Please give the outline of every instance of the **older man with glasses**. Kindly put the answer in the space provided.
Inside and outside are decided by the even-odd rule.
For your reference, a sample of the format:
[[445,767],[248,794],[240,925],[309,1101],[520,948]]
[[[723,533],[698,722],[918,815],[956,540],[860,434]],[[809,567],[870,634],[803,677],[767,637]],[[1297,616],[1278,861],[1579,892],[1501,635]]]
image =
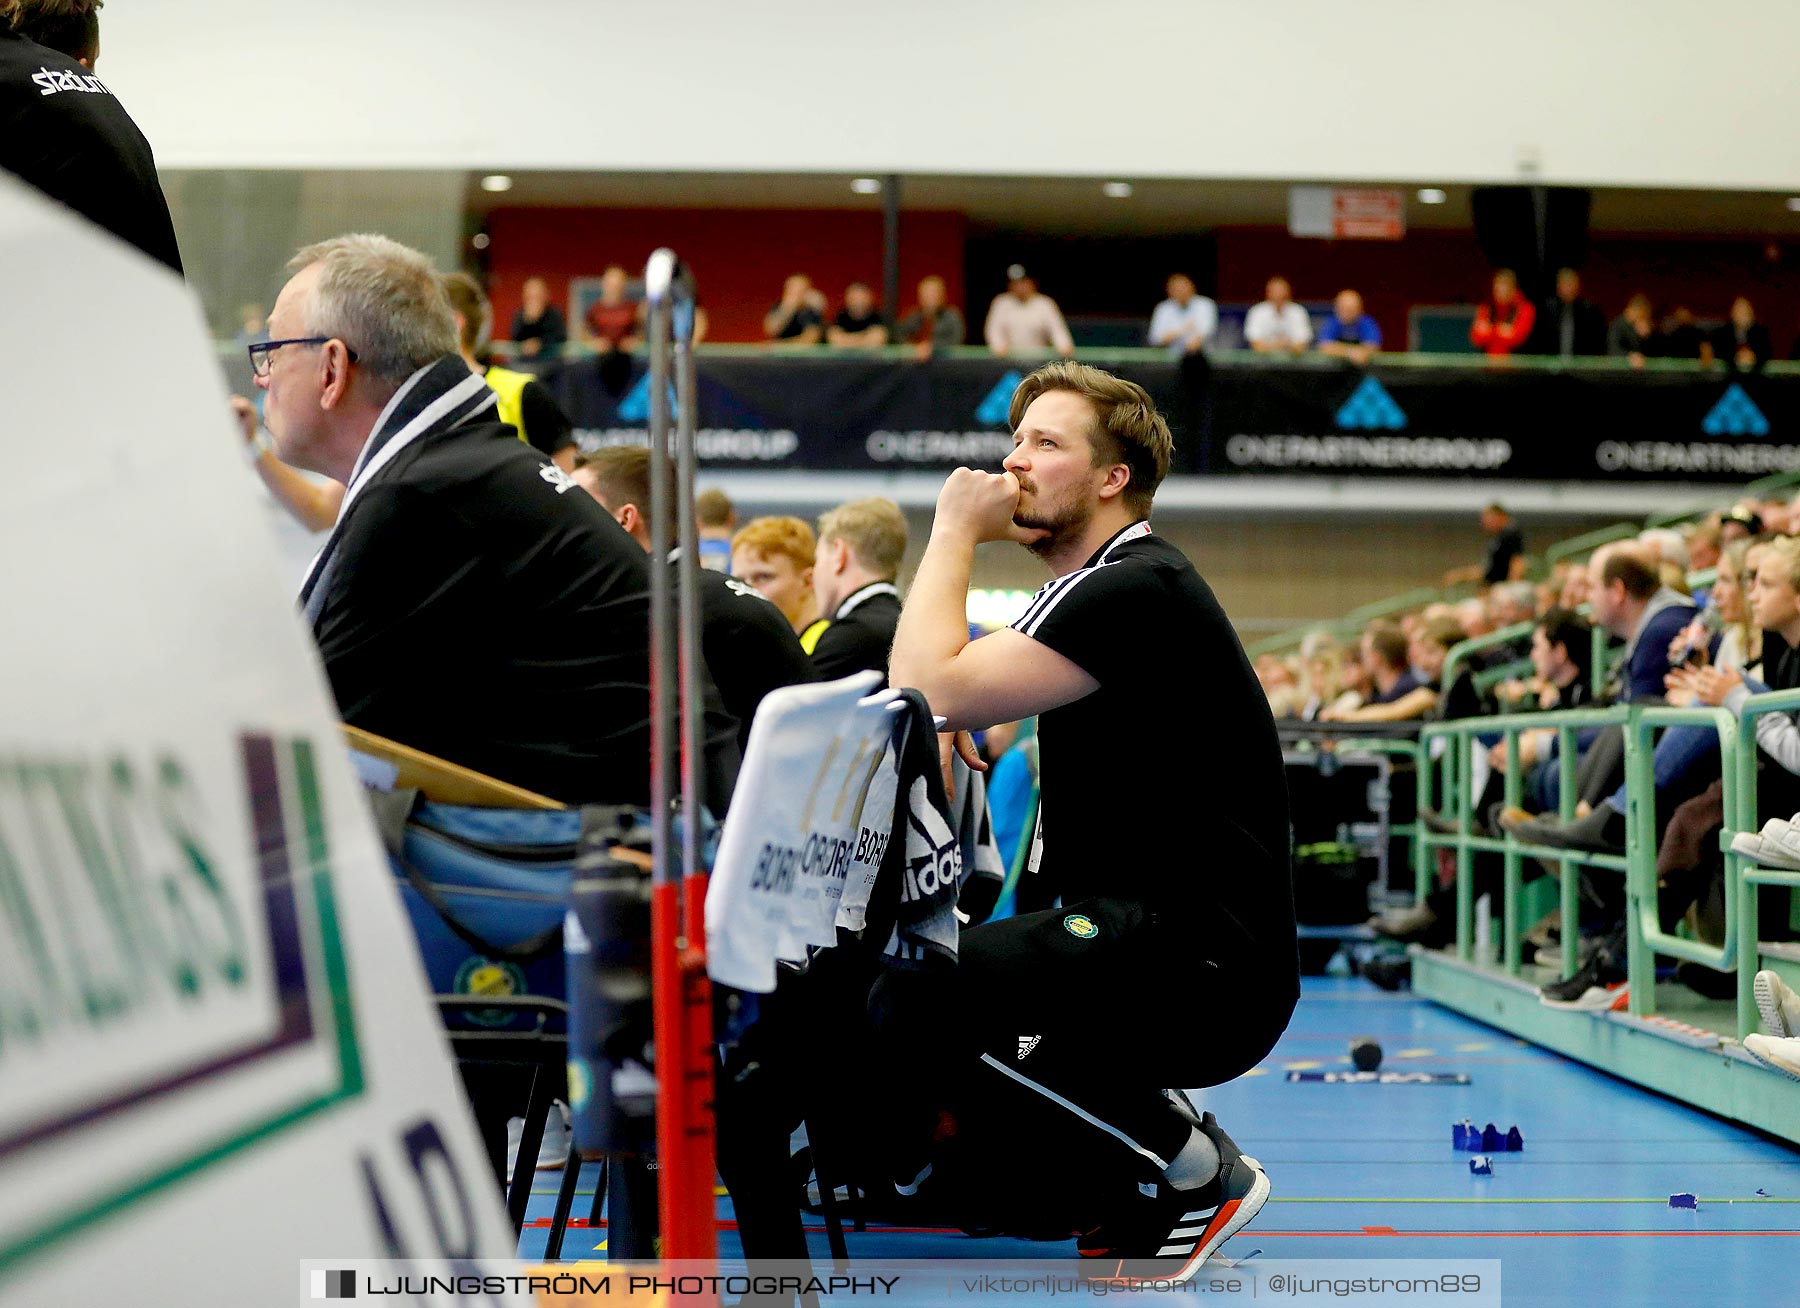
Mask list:
[[[564,473],[497,420],[495,395],[459,356],[455,320],[439,277],[425,256],[382,236],[344,236],[300,250],[269,318],[271,340],[249,347],[274,452],[281,461],[344,484],[341,511],[300,595],[345,722],[565,802],[648,802],[648,576],[644,555],[614,521]],[[734,739],[709,751],[711,794],[727,794],[736,766]]]

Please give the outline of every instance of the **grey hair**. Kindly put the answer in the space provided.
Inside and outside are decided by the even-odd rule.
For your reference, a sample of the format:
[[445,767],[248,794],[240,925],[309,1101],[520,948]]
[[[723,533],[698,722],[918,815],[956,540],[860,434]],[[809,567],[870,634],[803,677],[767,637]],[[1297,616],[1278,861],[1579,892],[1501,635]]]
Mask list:
[[1685,569],[1688,562],[1688,545],[1681,533],[1673,528],[1650,528],[1641,532],[1637,539],[1639,544],[1656,551],[1661,561],[1675,564]]
[[304,312],[307,334],[339,338],[358,354],[358,366],[375,379],[397,389],[414,372],[447,354],[456,355],[459,349],[454,315],[436,271],[426,255],[379,234],[351,234],[308,245],[297,252],[286,266],[294,273],[316,264],[324,265]]

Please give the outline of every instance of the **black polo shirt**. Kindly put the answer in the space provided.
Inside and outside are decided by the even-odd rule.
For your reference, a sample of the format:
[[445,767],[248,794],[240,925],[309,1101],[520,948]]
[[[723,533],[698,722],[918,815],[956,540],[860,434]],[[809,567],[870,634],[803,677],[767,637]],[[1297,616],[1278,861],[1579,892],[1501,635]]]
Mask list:
[[649,761],[648,559],[642,550],[595,501],[503,425],[490,420],[421,439],[406,447],[349,502],[340,529],[335,568],[314,628],[324,664],[344,721],[565,802],[647,803]]
[[1513,559],[1524,552],[1522,537],[1517,527],[1509,524],[1490,537],[1485,549],[1483,563],[1483,581],[1490,584],[1500,584],[1509,581]]
[[1140,522],[1117,535],[1080,569],[1045,585],[1012,627],[1076,663],[1100,684],[1092,694],[1040,715],[1041,849],[1038,868],[1066,904],[1094,896],[1136,901],[1151,909],[1161,927],[1175,929],[1209,960],[1252,968],[1297,994],[1296,940],[1289,852],[1289,825],[1283,761],[1270,709],[1233,629],[1209,587],[1181,552]]
[[740,750],[746,745],[756,709],[770,690],[815,680],[814,668],[781,610],[753,588],[722,573],[700,567],[697,573],[703,656],[726,711],[736,720]]
[[833,680],[867,670],[879,671],[886,678],[890,654],[901,611],[898,589],[892,582],[884,581],[864,586],[844,599],[831,619],[831,623],[816,643],[811,658],[819,680]]
[[0,20],[0,166],[181,274],[182,265],[165,197],[161,189],[150,145],[107,86],[73,59],[14,34]]

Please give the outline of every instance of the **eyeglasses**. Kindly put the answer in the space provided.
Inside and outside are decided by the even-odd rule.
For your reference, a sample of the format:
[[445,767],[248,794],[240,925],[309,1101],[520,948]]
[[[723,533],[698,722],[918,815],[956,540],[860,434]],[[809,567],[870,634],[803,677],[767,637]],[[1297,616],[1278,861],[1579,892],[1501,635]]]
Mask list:
[[[254,376],[258,378],[267,377],[270,371],[272,351],[290,345],[320,345],[337,338],[320,336],[304,338],[291,338],[253,343],[246,347]],[[346,345],[346,353],[351,362],[358,362],[358,352]]]

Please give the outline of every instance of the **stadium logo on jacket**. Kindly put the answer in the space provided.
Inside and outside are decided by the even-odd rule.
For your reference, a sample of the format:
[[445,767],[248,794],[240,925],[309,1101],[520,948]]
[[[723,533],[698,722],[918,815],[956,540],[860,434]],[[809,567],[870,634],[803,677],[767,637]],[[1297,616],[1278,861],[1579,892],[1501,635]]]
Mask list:
[[73,91],[91,94],[112,94],[97,78],[90,75],[81,75],[65,70],[53,70],[42,66],[39,71],[31,75],[31,80],[40,87],[40,96],[49,96],[61,91]]

